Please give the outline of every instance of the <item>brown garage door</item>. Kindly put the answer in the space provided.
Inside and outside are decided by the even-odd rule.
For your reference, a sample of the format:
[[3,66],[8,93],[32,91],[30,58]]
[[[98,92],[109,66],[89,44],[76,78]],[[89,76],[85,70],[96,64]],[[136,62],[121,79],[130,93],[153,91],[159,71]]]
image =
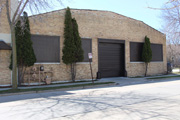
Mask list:
[[102,78],[109,77],[115,77],[124,76],[124,44],[120,43],[110,43],[100,42],[99,45],[99,71],[101,75]]

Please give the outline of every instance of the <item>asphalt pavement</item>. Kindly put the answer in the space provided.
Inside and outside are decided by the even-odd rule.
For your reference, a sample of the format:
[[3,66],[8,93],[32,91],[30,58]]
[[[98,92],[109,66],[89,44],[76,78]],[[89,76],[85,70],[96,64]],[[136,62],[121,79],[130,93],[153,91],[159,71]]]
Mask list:
[[[117,85],[105,87],[86,89],[73,90],[61,91],[57,91],[41,93],[28,94],[7,96],[0,96],[0,118],[3,120],[61,120],[180,120],[180,82],[180,78],[176,78],[156,80],[149,80],[141,78],[135,78],[131,79],[125,78],[111,78],[112,81],[116,81]],[[103,79],[101,80],[107,81],[107,79]]]

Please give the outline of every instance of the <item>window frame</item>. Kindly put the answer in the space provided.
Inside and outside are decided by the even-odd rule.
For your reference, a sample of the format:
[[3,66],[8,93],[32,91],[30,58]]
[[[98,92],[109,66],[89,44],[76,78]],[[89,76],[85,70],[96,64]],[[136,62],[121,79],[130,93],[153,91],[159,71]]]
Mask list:
[[[153,50],[152,52],[152,58],[151,62],[164,62],[163,56],[164,58],[163,51],[163,44],[155,43],[151,43],[151,49],[153,49],[152,46],[153,45],[160,45],[161,47],[161,58],[162,56],[161,60],[153,60]],[[130,63],[144,63],[144,62],[139,60],[137,61],[131,60],[131,43],[138,43],[136,44],[140,43],[138,44],[144,44],[144,42],[137,42],[131,41],[133,42],[129,42],[129,47],[130,53],[129,51],[130,55]],[[143,49],[142,47],[141,49]]]
[[[82,48],[84,52],[83,46],[83,42],[82,41],[85,40],[90,40],[90,51],[92,54],[92,38],[81,38],[82,47]],[[84,60],[81,62],[77,62],[77,64],[88,64],[89,63],[89,59],[88,61],[84,61]],[[91,59],[91,63],[93,60],[94,59]],[[84,54],[84,59],[85,57],[85,52]],[[88,55],[87,53],[87,57],[88,59]]]
[[[41,64],[60,64],[61,62],[61,58],[60,57],[61,53],[60,42],[60,36],[53,35],[49,35],[35,34],[31,34],[31,38],[33,36],[37,36],[50,37],[57,37],[58,39],[59,46],[58,47],[58,55],[59,59],[58,62],[53,61],[55,62],[37,62],[37,60],[35,64],[38,64],[36,65]],[[32,38],[31,39],[33,44],[34,44]],[[35,53],[35,51],[33,52]],[[33,49],[34,49],[34,48],[33,47]],[[35,55],[36,55],[37,54],[35,54]]]

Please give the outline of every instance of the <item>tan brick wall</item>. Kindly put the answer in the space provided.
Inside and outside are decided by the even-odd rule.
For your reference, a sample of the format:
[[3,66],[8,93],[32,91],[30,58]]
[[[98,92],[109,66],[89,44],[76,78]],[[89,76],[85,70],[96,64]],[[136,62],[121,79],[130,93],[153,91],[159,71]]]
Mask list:
[[[98,38],[105,38],[110,39],[125,40],[125,49],[126,69],[129,76],[135,76],[144,75],[145,68],[144,63],[130,63],[130,53],[129,42],[133,41],[134,42],[144,42],[144,37],[147,35],[150,39],[152,43],[156,43],[163,44],[163,56],[164,62],[152,62],[149,66],[148,75],[161,74],[166,72],[166,39],[164,35],[158,31],[143,23],[143,22],[132,19],[115,13],[106,11],[79,10],[71,10],[72,16],[76,18],[79,28],[80,36],[83,38],[92,38],[93,63],[92,62],[93,73],[95,77],[98,70]],[[54,68],[54,72],[55,80],[61,81],[70,79],[70,73],[69,66],[65,65],[62,61],[63,36],[64,24],[64,16],[65,10],[59,10],[61,11],[56,11],[49,13],[39,15],[30,17],[31,34],[50,35],[55,35],[60,36],[60,47],[61,51],[60,56],[61,60],[60,64],[54,65],[43,65],[46,67],[52,66]],[[77,64],[77,79],[83,79],[90,78],[89,64]]]
[[[73,18],[74,16],[78,23],[81,37],[86,38],[92,38],[93,64],[92,62],[94,76],[96,76],[96,72],[98,71],[98,45],[97,38],[104,38],[113,39],[126,40],[125,45],[126,55],[125,53],[126,61],[126,69],[129,76],[137,76],[144,75],[145,68],[144,63],[130,63],[130,53],[129,42],[133,41],[136,42],[144,42],[145,34],[149,37],[152,43],[158,43],[163,44],[163,53],[164,62],[152,62],[149,66],[148,75],[161,74],[166,72],[166,40],[164,35],[156,30],[152,28],[140,21],[135,20],[115,13],[104,11],[79,10],[71,10]],[[70,80],[70,72],[69,66],[66,66],[62,61],[63,36],[64,22],[64,10],[60,10],[62,11],[57,11],[49,13],[31,17],[30,21],[31,25],[31,31],[33,34],[48,35],[57,35],[61,37],[60,42],[61,56],[61,63],[58,65],[43,65],[46,66],[52,66],[55,71],[55,80]],[[83,79],[90,78],[89,64],[77,64],[77,79]]]
[[0,2],[0,6],[3,6],[3,8],[0,14],[0,33],[4,33],[9,34],[10,33],[10,29],[7,17],[6,13],[5,0],[3,0]]
[[[0,50],[0,86],[6,85],[10,85],[11,83],[11,71],[9,69],[9,64],[11,51],[7,50]],[[6,14],[5,0],[1,0],[0,4],[1,8],[3,5],[3,8],[0,14],[0,39],[4,38],[4,34],[9,34],[10,32],[10,30]]]
[[0,86],[3,85],[7,85],[11,84],[11,71],[9,69],[10,58],[11,52],[10,50],[0,50]]

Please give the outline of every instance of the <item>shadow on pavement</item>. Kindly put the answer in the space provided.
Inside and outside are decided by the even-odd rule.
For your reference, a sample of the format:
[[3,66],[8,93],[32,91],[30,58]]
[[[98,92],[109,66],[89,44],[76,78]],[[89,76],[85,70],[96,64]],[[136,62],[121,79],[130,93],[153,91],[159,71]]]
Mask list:
[[[153,79],[137,78],[131,78],[121,77],[117,77],[115,78],[105,78],[100,80],[100,82],[106,81],[106,82],[110,81],[111,82],[116,82],[116,85],[103,87],[103,88],[118,87],[128,86],[142,84],[150,84],[163,82],[180,81],[180,78],[173,78],[157,79]],[[37,93],[25,94],[19,95],[5,96],[1,96],[0,99],[0,103],[10,102],[15,101],[31,99],[42,98],[43,100],[43,98],[47,99],[52,97],[61,96],[72,95],[73,93],[66,91],[56,91],[52,92]],[[97,87],[95,88],[91,88],[83,89],[79,89],[82,90],[93,89],[97,89]],[[78,88],[77,90],[79,90]],[[73,91],[75,91],[74,89]]]
[[13,101],[14,102],[15,101],[31,99],[42,98],[47,98],[45,99],[52,97],[60,96],[64,95],[68,95],[73,94],[67,91],[55,91],[53,92],[48,92],[48,95],[46,92],[42,93],[37,93],[23,94],[19,95],[5,96],[0,96],[0,103],[9,102]]

